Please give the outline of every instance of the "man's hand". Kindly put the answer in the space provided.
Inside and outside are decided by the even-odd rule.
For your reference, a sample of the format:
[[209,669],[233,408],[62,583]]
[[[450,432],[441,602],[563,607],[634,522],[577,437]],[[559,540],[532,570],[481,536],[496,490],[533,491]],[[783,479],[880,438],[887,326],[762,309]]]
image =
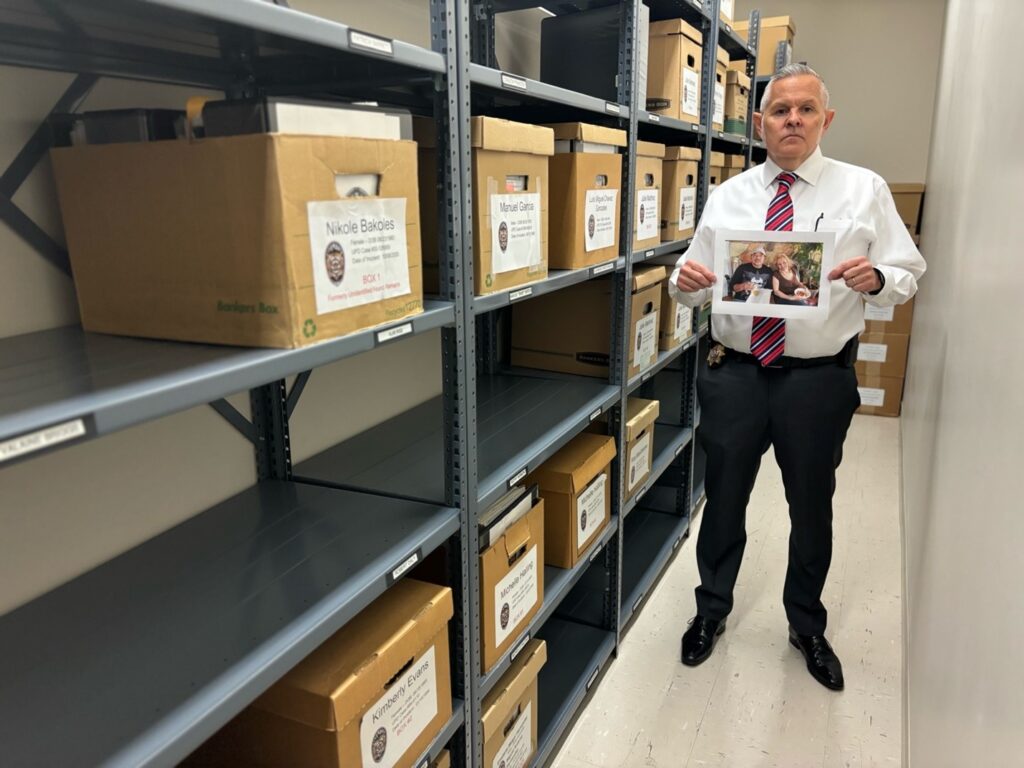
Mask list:
[[855,291],[868,293],[879,290],[882,286],[880,279],[869,259],[865,255],[840,262],[829,274],[829,279],[833,281],[843,279],[848,287]]
[[688,260],[681,266],[676,284],[679,289],[684,292],[694,292],[711,287],[717,278],[714,273],[696,261]]

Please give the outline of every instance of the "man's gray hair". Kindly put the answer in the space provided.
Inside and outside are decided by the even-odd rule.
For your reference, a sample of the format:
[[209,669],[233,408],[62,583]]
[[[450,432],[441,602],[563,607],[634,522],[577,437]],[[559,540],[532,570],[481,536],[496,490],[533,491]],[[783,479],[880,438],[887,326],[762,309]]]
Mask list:
[[821,96],[824,107],[828,109],[830,96],[824,81],[818,73],[806,64],[796,63],[786,66],[777,71],[771,78],[763,93],[759,107],[762,114],[769,102],[772,86],[776,81],[788,78],[807,75],[815,77],[819,82],[821,89]]

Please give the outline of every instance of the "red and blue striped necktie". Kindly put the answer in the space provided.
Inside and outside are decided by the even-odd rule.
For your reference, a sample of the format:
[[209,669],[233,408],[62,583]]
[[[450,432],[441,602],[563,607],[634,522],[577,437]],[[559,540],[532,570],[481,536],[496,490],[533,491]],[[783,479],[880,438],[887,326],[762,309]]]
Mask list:
[[[758,360],[762,366],[767,367],[784,354],[785,348],[785,318],[758,317],[753,318],[750,348],[752,353]],[[778,190],[767,211],[765,229],[769,231],[793,231],[794,207],[790,192],[790,188],[798,178],[794,173],[782,172],[777,176]]]

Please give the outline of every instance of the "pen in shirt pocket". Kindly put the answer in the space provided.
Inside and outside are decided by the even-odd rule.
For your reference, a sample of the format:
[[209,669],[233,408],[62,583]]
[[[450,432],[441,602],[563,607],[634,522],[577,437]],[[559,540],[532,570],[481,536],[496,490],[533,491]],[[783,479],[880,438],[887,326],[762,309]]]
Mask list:
[[814,227],[814,232],[817,232],[820,222],[823,220],[824,216],[824,212],[821,212],[816,220]]

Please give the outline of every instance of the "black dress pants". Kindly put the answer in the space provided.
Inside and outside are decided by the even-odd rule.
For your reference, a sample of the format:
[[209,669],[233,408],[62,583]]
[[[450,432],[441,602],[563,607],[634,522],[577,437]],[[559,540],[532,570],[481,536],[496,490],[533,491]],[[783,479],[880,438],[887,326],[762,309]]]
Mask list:
[[789,623],[799,635],[824,634],[828,613],[820,600],[832,556],[832,499],[835,488],[835,471],[841,461],[843,443],[859,400],[854,369],[837,363],[805,368],[768,368],[727,357],[722,365],[714,369],[701,359],[697,388],[702,410],[699,438],[707,456],[705,482],[706,501],[697,546],[697,560],[701,584],[696,590],[697,614],[720,621],[733,607],[733,592],[746,543],[745,514],[763,454],[772,445],[782,473],[791,521],[788,568],[783,599]]

